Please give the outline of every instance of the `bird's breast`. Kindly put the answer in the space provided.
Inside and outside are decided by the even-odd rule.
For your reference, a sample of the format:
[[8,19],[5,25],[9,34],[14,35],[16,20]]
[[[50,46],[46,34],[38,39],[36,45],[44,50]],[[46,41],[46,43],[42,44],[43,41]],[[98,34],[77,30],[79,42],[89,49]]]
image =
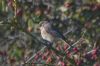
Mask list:
[[41,34],[42,38],[48,41],[53,42],[54,41],[54,37],[47,32],[46,32],[45,28],[41,27],[40,30],[41,28]]

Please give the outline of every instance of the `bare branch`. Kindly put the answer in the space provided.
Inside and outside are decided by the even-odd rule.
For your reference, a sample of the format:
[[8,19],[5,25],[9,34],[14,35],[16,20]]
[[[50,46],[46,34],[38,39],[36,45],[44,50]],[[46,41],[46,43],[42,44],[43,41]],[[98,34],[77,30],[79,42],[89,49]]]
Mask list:
[[45,46],[35,54],[30,57],[25,63],[27,63],[33,59],[35,57],[38,52],[42,51],[47,47]]

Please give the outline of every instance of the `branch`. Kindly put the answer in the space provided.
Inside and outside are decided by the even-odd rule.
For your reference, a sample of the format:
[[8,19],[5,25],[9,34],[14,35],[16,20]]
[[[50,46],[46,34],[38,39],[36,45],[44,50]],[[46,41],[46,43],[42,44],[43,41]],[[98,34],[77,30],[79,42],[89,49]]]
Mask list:
[[66,51],[70,49],[72,47],[76,45],[80,42],[82,41],[82,39],[84,36],[86,32],[85,30],[83,33],[83,34],[80,39],[73,44],[71,44],[73,45],[64,51]]
[[30,57],[25,63],[25,64],[32,60],[36,55],[38,52],[43,51],[46,47],[47,46],[44,47],[39,51],[35,54]]
[[[36,37],[37,36],[33,34],[33,35],[28,32],[24,30],[24,32],[28,34],[28,35],[32,37],[33,41],[34,39],[34,38],[40,42],[42,44],[46,46],[50,49],[54,51],[57,55],[65,56],[66,57],[68,61],[72,63],[72,61],[75,66],[75,61],[72,59],[68,58],[65,52],[62,52],[57,50],[50,45],[51,46],[47,46],[47,44],[46,43],[41,41],[40,39]],[[33,56],[29,58],[26,62],[27,63],[32,59],[34,58],[34,55],[31,55]],[[44,46],[44,48],[39,51],[41,51],[46,48]]]
[[43,63],[39,63],[33,62],[35,63],[26,63],[23,65],[28,64],[41,64],[51,66],[56,66],[53,64],[49,64]]
[[49,7],[55,8],[54,7],[54,5],[50,3],[48,3],[43,0],[42,0],[43,4],[48,6]]

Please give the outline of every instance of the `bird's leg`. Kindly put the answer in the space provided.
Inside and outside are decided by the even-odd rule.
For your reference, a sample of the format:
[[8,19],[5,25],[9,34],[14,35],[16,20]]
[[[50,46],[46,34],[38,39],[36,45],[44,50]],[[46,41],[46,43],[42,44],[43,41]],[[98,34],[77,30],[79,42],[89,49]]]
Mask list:
[[43,39],[43,41],[45,45],[45,46],[50,47],[54,44],[53,43]]

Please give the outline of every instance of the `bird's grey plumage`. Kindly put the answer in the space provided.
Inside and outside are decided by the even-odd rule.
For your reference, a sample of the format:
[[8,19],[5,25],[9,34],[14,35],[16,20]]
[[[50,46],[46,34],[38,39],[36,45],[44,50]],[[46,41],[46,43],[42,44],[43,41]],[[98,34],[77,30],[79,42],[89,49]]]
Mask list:
[[48,30],[52,30],[51,29],[50,25],[46,22],[44,21],[45,22],[41,23],[40,30],[41,30],[41,34],[42,38],[52,43],[54,41],[54,37],[47,32]]
[[40,26],[41,34],[42,38],[50,42],[55,42],[53,41],[57,38],[59,38],[63,40],[67,43],[65,38],[61,32],[57,29],[52,26],[52,22],[45,21],[41,23],[41,28]]

